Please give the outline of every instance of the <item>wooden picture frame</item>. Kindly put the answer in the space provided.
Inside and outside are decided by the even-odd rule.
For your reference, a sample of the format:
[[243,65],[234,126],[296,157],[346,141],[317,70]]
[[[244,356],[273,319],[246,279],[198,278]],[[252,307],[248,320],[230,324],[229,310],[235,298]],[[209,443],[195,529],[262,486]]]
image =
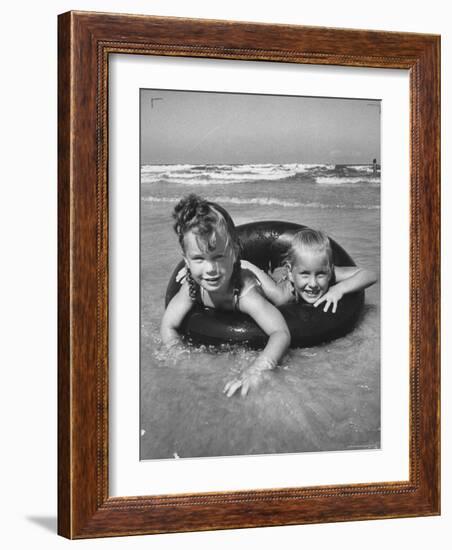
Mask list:
[[[81,12],[71,12],[59,15],[58,108],[58,207],[59,211],[58,274],[59,309],[58,320],[58,533],[69,538],[80,538],[388,518],[436,515],[440,513],[440,373],[439,368],[440,140],[440,37],[431,35],[322,28]],[[126,54],[195,57],[363,67],[408,69],[410,76],[410,407],[409,481],[209,493],[109,497],[108,480],[108,388],[109,372],[108,349],[108,78],[109,54]]]

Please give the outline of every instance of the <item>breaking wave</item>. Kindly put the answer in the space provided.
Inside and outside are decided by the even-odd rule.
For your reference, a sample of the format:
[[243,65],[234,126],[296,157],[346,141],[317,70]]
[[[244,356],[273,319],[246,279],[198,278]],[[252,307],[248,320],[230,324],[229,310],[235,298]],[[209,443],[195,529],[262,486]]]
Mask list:
[[320,176],[315,178],[316,179],[316,183],[324,185],[340,185],[349,184],[355,185],[359,184],[376,185],[380,184],[380,177],[372,177],[364,178],[360,176],[351,177],[349,176]]
[[[288,201],[281,199],[271,197],[267,198],[255,197],[247,198],[243,198],[223,196],[210,197],[206,196],[205,198],[210,201],[217,202],[221,204],[249,205],[270,206],[277,206],[291,208],[296,207],[328,209],[329,208],[343,208],[358,209],[377,210],[381,209],[379,205],[347,204],[324,204],[317,202],[310,202]],[[142,198],[143,202],[162,203],[174,203],[179,201],[181,197],[157,197],[150,196]]]
[[160,184],[171,183],[187,185],[202,185],[272,181],[280,181],[302,176],[309,181],[320,183],[353,183],[359,181],[365,183],[379,183],[379,178],[373,175],[372,165],[342,165],[322,164],[288,163],[286,164],[215,164],[207,165],[177,164],[145,165],[141,167],[141,180],[143,184]]

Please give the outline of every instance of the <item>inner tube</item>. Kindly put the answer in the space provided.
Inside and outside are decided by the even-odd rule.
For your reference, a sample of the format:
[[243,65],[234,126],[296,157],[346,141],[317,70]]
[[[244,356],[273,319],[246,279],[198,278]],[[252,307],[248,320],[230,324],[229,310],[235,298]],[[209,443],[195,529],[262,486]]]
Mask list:
[[[317,308],[305,303],[293,303],[278,307],[286,321],[291,335],[291,347],[311,347],[343,336],[354,328],[364,305],[364,290],[358,292],[347,294],[341,299],[335,313],[323,311],[323,305]],[[238,312],[229,312],[201,306],[196,304],[185,317],[180,328],[180,333],[190,342],[196,345],[212,345],[216,346],[227,343],[246,345],[258,349],[265,346],[269,338],[248,315]],[[294,234],[307,226],[288,222],[276,221],[261,221],[236,226],[241,246],[241,258],[249,261],[266,271],[272,271],[283,264],[285,256],[290,246]],[[340,245],[330,238],[333,254],[333,263],[338,266],[352,266],[356,265],[348,254]],[[168,284],[165,300],[165,307],[179,290],[180,286],[175,277],[184,265],[184,260],[176,266]]]

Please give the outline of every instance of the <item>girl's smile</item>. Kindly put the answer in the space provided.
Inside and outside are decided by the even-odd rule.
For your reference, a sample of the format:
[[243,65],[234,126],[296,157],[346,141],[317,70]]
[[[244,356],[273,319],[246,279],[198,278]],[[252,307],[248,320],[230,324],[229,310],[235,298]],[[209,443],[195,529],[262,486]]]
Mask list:
[[329,261],[328,256],[323,252],[304,250],[302,254],[298,254],[296,262],[289,274],[297,293],[305,302],[313,304],[322,296],[327,292],[332,274],[332,270]]
[[233,249],[229,244],[226,238],[220,233],[216,232],[214,236],[210,235],[208,239],[202,241],[199,235],[190,230],[185,234],[184,239],[185,260],[187,268],[189,269],[194,280],[207,291],[212,293],[217,292],[227,291],[232,275],[234,266],[235,256]]

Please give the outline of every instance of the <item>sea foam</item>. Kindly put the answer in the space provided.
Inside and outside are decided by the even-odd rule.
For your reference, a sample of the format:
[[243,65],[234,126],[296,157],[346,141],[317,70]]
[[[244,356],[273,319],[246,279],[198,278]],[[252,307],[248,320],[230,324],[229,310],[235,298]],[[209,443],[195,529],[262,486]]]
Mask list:
[[364,178],[361,176],[356,176],[352,177],[348,176],[317,176],[315,179],[317,184],[328,185],[338,185],[351,184],[355,185],[357,184],[376,185],[380,184],[380,177],[370,177]]
[[319,164],[288,163],[284,164],[210,164],[204,165],[182,164],[142,165],[141,170],[141,179],[143,184],[154,184],[167,182],[188,185],[203,185],[271,181],[287,180],[301,174],[311,176],[330,172],[334,173],[335,165]]
[[[297,207],[325,209],[332,208],[341,208],[359,209],[376,210],[380,209],[380,205],[344,204],[324,204],[317,202],[309,202],[287,201],[281,199],[269,197],[264,198],[260,197],[241,198],[237,197],[219,196],[215,197],[204,197],[209,201],[216,202],[222,204],[247,205],[270,206],[277,206],[289,208]],[[143,202],[160,203],[174,203],[179,201],[181,197],[159,197],[149,196],[141,198]]]

